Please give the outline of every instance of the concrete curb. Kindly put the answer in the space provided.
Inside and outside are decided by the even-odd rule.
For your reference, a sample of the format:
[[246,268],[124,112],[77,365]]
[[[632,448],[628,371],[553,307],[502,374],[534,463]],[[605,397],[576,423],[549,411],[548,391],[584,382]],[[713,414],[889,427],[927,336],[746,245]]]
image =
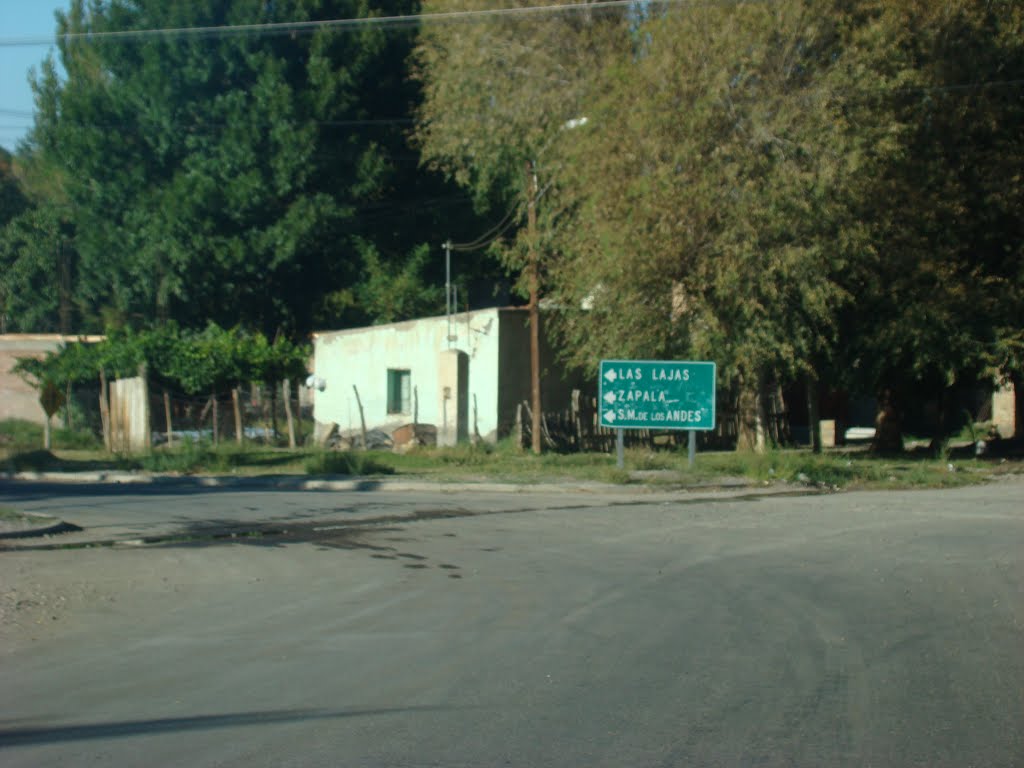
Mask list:
[[122,472],[33,472],[0,473],[0,480],[26,482],[72,484],[181,485],[203,488],[267,488],[304,491],[368,492],[373,491],[462,493],[472,492],[495,493],[587,493],[626,494],[751,489],[760,487],[755,483],[742,478],[726,478],[718,482],[658,485],[630,485],[583,481],[570,481],[559,483],[530,483],[443,481],[342,476],[329,476],[308,478],[299,476],[238,477],[230,476],[191,476]]
[[18,513],[19,517],[18,521],[0,521],[0,542],[21,539],[34,538],[81,531],[81,528],[55,517],[33,513]]

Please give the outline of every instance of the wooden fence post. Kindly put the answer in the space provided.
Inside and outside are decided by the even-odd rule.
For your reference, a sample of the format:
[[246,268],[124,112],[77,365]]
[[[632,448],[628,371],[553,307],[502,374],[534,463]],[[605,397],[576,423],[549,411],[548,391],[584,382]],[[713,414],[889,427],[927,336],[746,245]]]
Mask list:
[[173,431],[171,407],[170,396],[168,390],[164,388],[163,395],[164,411],[165,419],[167,442],[169,447],[173,445]]
[[363,408],[356,385],[352,384],[355,395],[359,412],[361,426],[362,440],[362,446],[363,450],[367,450],[367,431]]
[[289,439],[289,448],[294,450],[296,447],[296,434],[294,418],[291,405],[291,384],[290,380],[286,378],[282,383],[282,387]]
[[237,386],[231,389],[234,417],[236,444],[240,446],[243,444],[243,430],[240,403],[239,390]]
[[99,372],[100,382],[100,395],[99,393],[101,422],[102,427],[104,444],[107,451],[112,451],[111,425],[110,418],[109,387],[105,372],[101,367]]

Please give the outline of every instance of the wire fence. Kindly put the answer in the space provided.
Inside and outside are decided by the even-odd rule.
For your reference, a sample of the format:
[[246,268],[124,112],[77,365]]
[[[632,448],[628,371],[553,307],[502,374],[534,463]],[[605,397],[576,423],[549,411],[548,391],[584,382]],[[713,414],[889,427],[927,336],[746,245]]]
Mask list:
[[[132,426],[148,435],[151,447],[185,442],[234,443],[300,447],[313,443],[312,405],[302,388],[283,384],[275,386],[253,383],[217,395],[195,396],[154,385],[145,387],[145,423]],[[104,407],[100,383],[68,387],[65,404],[57,416],[64,427],[79,432],[87,432],[110,445],[109,426],[105,427]]]
[[[559,410],[545,410],[541,416],[542,443],[546,449],[564,453],[577,452],[611,452],[615,450],[617,429],[601,425],[596,397],[586,395],[579,390],[574,390],[567,408]],[[697,431],[697,445],[700,450],[735,450],[739,435],[739,422],[737,410],[720,402],[716,407],[716,422],[714,430]],[[623,433],[624,446],[628,448],[644,448],[649,450],[670,449],[685,446],[688,440],[687,430],[625,429]],[[794,441],[790,426],[790,415],[781,401],[773,398],[767,402],[766,417],[766,437],[776,445],[792,445]],[[529,403],[524,401],[517,408],[512,437],[526,450],[532,445],[532,413]]]

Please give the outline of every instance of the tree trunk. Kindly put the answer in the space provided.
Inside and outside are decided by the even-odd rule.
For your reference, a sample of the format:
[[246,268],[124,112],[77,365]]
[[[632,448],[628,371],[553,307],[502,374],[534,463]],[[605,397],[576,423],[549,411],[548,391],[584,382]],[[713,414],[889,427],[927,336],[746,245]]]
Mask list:
[[141,363],[138,368],[137,374],[142,383],[142,391],[143,415],[142,422],[144,426],[144,436],[142,446],[142,450],[147,454],[152,452],[152,428],[151,405],[149,393],[148,367],[146,363]]
[[168,447],[173,446],[173,430],[170,397],[169,392],[165,389],[163,393],[164,412],[165,418],[166,434]]
[[1011,376],[1011,380],[1014,388],[1014,403],[1015,407],[1014,424],[1014,431],[1013,438],[1019,440],[1024,439],[1024,375],[1017,373]]
[[295,425],[291,403],[291,380],[285,379],[282,384],[282,391],[286,416],[289,442],[289,448],[294,450],[296,447],[296,436]]
[[235,430],[236,444],[240,446],[243,444],[243,430],[239,391],[237,386],[232,388],[232,401],[234,418]]
[[766,448],[765,421],[766,423],[765,406],[760,377],[752,376],[745,376],[741,374],[738,381],[739,391],[737,407],[737,450],[759,453],[764,453]]
[[44,424],[44,450],[50,451],[52,447],[51,417],[46,414]]
[[112,442],[110,418],[109,391],[108,382],[104,370],[100,369],[99,373],[100,383],[100,395],[99,393],[101,422],[102,427],[104,444],[107,451],[112,451]]
[[213,393],[211,397],[212,413],[212,427],[213,443],[215,446],[219,444],[219,413],[218,402],[216,393]]
[[65,406],[65,425],[68,430],[73,430],[73,420],[71,403],[72,401],[72,385],[69,380],[66,385]]
[[278,432],[278,426],[276,406],[277,402],[277,387],[276,383],[270,387],[271,399],[271,410],[272,434],[275,446]]
[[902,434],[902,419],[896,396],[891,389],[885,389],[879,397],[875,426],[876,430],[871,449],[875,453],[889,454],[902,452],[904,448]]
[[806,385],[809,431],[812,452],[819,455],[822,451],[822,446],[819,401],[819,388],[817,376],[809,373],[806,379]]
[[355,384],[353,384],[353,388],[357,403],[360,418],[362,438],[362,449],[367,450],[367,431],[363,408],[359,394]]
[[930,452],[939,457],[953,421],[953,412],[955,400],[954,391],[951,387],[943,387],[940,397],[933,434],[929,447]]

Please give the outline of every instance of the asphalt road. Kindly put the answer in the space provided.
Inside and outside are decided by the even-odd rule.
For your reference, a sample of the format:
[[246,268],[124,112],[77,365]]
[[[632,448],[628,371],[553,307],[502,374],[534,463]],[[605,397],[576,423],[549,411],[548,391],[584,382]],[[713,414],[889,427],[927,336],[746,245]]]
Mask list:
[[[72,523],[149,530],[274,519],[278,536],[202,537],[174,545],[38,551],[0,551],[0,590],[5,594],[0,656],[0,764],[6,766],[72,765],[163,766],[1020,766],[1024,755],[1024,481],[957,490],[708,500],[682,494],[615,499],[478,494],[180,493],[0,488],[0,504],[59,512]],[[356,531],[323,520],[378,516],[383,508],[396,520]],[[418,508],[421,520],[397,520]]]

